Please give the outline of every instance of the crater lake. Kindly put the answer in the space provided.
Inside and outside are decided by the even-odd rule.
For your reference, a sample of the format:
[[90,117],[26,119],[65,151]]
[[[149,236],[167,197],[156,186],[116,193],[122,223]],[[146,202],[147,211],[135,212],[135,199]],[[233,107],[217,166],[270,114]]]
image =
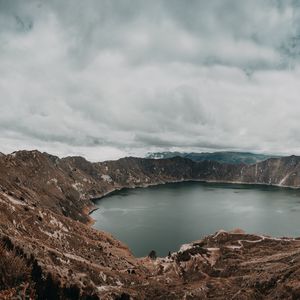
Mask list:
[[279,237],[284,236],[295,237],[300,236],[300,190],[259,185],[219,184],[196,182],[181,182],[143,188],[127,189],[115,192],[94,202],[98,208],[90,215],[95,221],[94,228],[109,232],[128,246],[136,257],[147,256],[152,249],[160,256],[167,256],[169,251],[177,251],[182,244],[201,239],[206,235],[212,234],[221,229],[228,230],[239,228],[244,230],[248,233],[255,233]]

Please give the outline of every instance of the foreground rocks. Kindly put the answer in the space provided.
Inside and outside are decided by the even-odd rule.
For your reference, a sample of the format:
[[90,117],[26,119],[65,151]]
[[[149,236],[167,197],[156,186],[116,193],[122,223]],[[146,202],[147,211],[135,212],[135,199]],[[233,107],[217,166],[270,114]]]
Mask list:
[[254,165],[226,165],[210,162],[197,163],[186,159],[178,158],[163,160],[153,160],[130,158],[100,163],[91,163],[80,157],[74,157],[61,159],[38,151],[22,151],[9,155],[0,156],[0,235],[3,264],[15,266],[6,262],[18,262],[23,269],[19,276],[7,278],[7,274],[3,270],[0,279],[0,299],[12,299],[25,296],[37,299],[221,299],[300,299],[300,240],[285,238],[278,239],[246,234],[238,230],[231,233],[220,231],[199,241],[183,246],[177,253],[171,253],[167,258],[135,258],[127,247],[107,233],[95,230],[89,226],[88,212],[92,207],[91,198],[100,197],[111,191],[126,187],[144,186],[168,182],[186,180],[201,180],[272,184],[298,187],[300,182],[298,157],[273,159]]

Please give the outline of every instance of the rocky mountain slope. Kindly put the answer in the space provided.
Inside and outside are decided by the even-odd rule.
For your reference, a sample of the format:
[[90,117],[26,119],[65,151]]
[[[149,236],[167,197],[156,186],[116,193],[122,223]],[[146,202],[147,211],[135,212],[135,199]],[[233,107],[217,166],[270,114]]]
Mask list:
[[300,240],[285,238],[280,239],[261,236],[249,235],[239,231],[229,233],[221,231],[201,240],[184,246],[177,252],[165,258],[135,258],[127,247],[107,233],[91,229],[88,213],[93,207],[91,199],[101,197],[110,192],[126,187],[131,188],[176,181],[195,180],[266,184],[294,187],[300,187],[300,157],[273,158],[253,165],[238,164],[232,165],[210,161],[196,162],[179,157],[164,160],[129,158],[99,163],[91,163],[80,157],[60,158],[36,151],[20,151],[12,154],[0,156],[0,249],[0,265],[12,266],[23,264],[22,273],[5,270],[0,271],[0,299],[14,299],[17,295],[34,299],[237,299],[298,299],[300,295]]

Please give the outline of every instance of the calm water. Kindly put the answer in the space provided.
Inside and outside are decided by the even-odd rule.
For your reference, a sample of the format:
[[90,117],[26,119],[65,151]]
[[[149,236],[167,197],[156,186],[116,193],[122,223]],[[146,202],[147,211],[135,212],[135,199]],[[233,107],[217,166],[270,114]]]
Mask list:
[[124,190],[113,194],[102,199],[97,202],[98,209],[91,216],[96,219],[95,228],[110,232],[117,238],[127,244],[136,256],[145,256],[153,249],[161,256],[167,255],[169,251],[177,251],[181,244],[196,240],[206,235],[211,234],[220,229],[230,230],[236,228],[241,228],[250,233],[262,233],[277,236],[300,236],[300,190],[287,189],[272,187],[222,184],[210,184],[195,182],[186,182],[163,185],[142,189]]

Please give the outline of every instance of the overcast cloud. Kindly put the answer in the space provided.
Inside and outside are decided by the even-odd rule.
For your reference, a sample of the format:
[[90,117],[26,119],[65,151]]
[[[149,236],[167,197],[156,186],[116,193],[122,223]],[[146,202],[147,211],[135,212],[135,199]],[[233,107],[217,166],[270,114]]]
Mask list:
[[62,156],[78,154],[93,160],[112,159],[127,155],[142,155],[149,151],[168,150],[197,151],[226,150],[237,150],[284,154],[300,154],[300,1],[252,0],[212,0],[208,1],[180,0],[156,1],[122,0],[63,0],[0,0],[0,151],[7,153],[20,149],[38,149]]

